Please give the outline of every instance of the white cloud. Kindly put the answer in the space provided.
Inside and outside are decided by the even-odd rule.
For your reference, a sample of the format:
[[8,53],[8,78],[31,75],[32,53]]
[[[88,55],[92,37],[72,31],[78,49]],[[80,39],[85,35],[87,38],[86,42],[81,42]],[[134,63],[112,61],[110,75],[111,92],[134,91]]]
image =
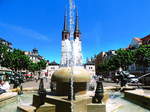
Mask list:
[[13,31],[16,33],[16,32],[25,36],[36,39],[41,40],[46,40],[47,42],[48,38],[48,37],[38,32],[31,29],[26,28],[19,26],[10,24],[2,23],[0,21],[0,26],[3,27],[4,27]]

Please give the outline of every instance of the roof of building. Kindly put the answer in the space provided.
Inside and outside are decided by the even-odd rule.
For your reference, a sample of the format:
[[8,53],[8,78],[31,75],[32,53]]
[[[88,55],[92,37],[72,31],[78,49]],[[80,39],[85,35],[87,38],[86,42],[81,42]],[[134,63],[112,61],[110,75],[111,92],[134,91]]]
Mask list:
[[135,37],[134,40],[138,41],[142,41],[142,39],[137,37]]
[[54,61],[50,63],[48,64],[50,65],[60,65]]
[[[141,44],[145,45],[146,44],[150,44],[150,34],[142,38],[136,37],[132,39],[136,41],[136,44],[142,45]],[[131,49],[135,47],[136,46],[132,46],[132,44],[130,44],[127,49]]]
[[37,50],[39,49],[35,48],[31,51],[39,51]]
[[150,34],[148,35],[141,39],[144,41],[145,40],[150,40]]
[[0,41],[6,42],[7,43],[11,45],[12,45],[12,43],[8,41],[7,41],[4,39],[0,37]]
[[83,65],[95,65],[93,62],[89,61],[88,62]]
[[0,37],[1,42],[2,41],[6,41],[4,39]]

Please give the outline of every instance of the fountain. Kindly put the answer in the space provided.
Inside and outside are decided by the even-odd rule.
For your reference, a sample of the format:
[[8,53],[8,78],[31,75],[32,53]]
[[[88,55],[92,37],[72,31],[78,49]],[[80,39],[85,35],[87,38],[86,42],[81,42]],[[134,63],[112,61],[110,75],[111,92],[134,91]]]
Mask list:
[[[101,99],[105,99],[106,95],[104,93],[103,85],[101,80],[97,80],[97,85],[95,93],[95,95],[93,98],[88,94],[87,93],[87,83],[90,82],[91,78],[90,74],[86,71],[82,65],[81,43],[79,26],[78,13],[76,9],[76,21],[74,26],[74,10],[75,6],[73,0],[70,0],[70,14],[69,12],[70,18],[70,32],[68,31],[67,26],[67,12],[65,15],[64,29],[62,33],[62,50],[61,65],[60,69],[54,72],[51,79],[51,92],[50,93],[46,95],[46,92],[44,88],[43,82],[42,78],[39,88],[38,94],[34,94],[33,97],[33,101],[32,106],[17,106],[20,111],[26,112],[30,111],[43,112],[97,112],[101,111],[102,112],[106,112],[106,107],[108,106],[104,105],[107,104],[109,105],[106,101],[103,105],[103,100]],[[112,94],[113,98],[120,96],[118,94],[118,96],[113,93]],[[52,86],[52,85],[56,85],[56,88]],[[110,103],[112,103],[112,100],[110,100]],[[110,98],[109,99],[108,97],[108,103]],[[114,107],[117,105],[113,106]]]
[[[85,70],[82,64],[82,63],[81,43],[79,25],[78,12],[76,8],[76,15],[75,26],[74,23],[74,10],[75,6],[73,0],[70,0],[70,13],[69,11],[70,17],[70,29],[68,32],[67,23],[67,11],[65,15],[64,29],[62,33],[62,52],[61,65],[60,69],[54,72],[51,78],[51,83],[56,85],[56,89],[53,89],[53,86],[51,92],[53,94],[45,96],[45,91],[43,87],[42,78],[41,81],[39,90],[39,94],[35,94],[33,97],[33,106],[36,107],[36,110],[41,110],[41,105],[44,112],[47,107],[51,110],[53,107],[53,112],[91,112],[87,110],[89,104],[93,103],[92,102],[92,97],[90,97],[86,94],[87,90],[87,83],[90,82],[91,78],[90,73]],[[101,88],[102,84],[98,83],[97,93],[95,98],[99,99],[100,97],[100,103],[102,98],[102,97],[99,96],[99,89],[102,90]],[[53,105],[46,106],[47,104],[46,103],[52,104]]]

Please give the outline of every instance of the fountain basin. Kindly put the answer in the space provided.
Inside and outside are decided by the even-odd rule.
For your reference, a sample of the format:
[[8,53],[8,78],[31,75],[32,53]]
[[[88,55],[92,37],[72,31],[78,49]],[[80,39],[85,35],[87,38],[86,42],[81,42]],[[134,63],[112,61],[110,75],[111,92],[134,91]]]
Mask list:
[[130,101],[134,103],[139,105],[148,109],[150,109],[150,92],[147,90],[134,90],[132,91],[125,91],[124,94],[125,98]]
[[[65,96],[51,96],[47,95],[46,98],[46,103],[50,103],[51,104],[56,105],[56,109],[55,112],[71,112],[71,104],[73,104],[73,109],[74,111],[72,112],[87,112],[87,104],[90,104],[92,102],[92,98],[85,95],[80,95],[76,96],[76,100],[72,101],[72,102],[66,99],[68,98]],[[33,106],[38,107],[40,102],[39,99],[39,95],[36,95],[36,93],[33,97]]]
[[16,95],[17,97],[17,93],[15,92],[7,92],[9,93],[4,93],[1,95],[0,96],[0,107],[2,107],[8,103],[9,103],[13,102],[17,100]]
[[[124,99],[121,93],[112,91],[111,90],[109,91],[105,91],[103,101],[105,105],[106,103],[106,112],[130,112],[132,109],[132,112],[148,112],[150,111],[146,109],[133,103],[129,102],[130,100],[129,98],[129,101]],[[18,103],[18,100],[13,102],[14,103],[7,102],[4,106],[0,108],[0,112],[9,112],[11,108],[11,112],[17,112],[17,105],[22,105],[23,107],[30,106],[32,104],[33,100],[33,93],[31,92],[27,92],[29,93],[25,93],[22,95],[20,97],[21,100]],[[60,101],[58,100],[60,99],[64,101],[64,100],[67,102],[70,102],[65,99],[68,97],[60,96],[56,96],[58,97],[53,96],[50,96],[46,95],[49,97],[55,98],[53,97],[55,97],[56,101]],[[86,96],[82,95],[78,95],[80,96],[76,96],[77,101],[79,97],[80,100],[80,98],[84,98]],[[91,96],[90,94],[89,96]],[[17,98],[16,96],[15,98]],[[60,104],[59,102],[58,104]],[[89,102],[88,104],[90,104]],[[78,108],[77,106],[76,108]],[[80,112],[79,110],[78,112]],[[82,104],[82,101],[81,102]],[[79,103],[80,105],[80,102]],[[56,107],[57,109],[57,106]]]
[[17,93],[13,93],[15,94],[16,94],[16,95],[9,99],[4,100],[7,102],[3,103],[4,104],[1,108],[0,106],[0,112],[18,112],[17,109],[17,105],[21,105],[26,106],[24,105],[29,106],[31,103],[32,105],[32,100],[33,92],[24,92],[24,94],[20,95],[22,96],[17,95]]
[[73,67],[71,70],[71,67],[63,67],[61,68],[55,72],[53,74],[51,80],[52,84],[54,82],[56,85],[56,91],[55,95],[58,96],[64,96],[68,95],[68,93],[70,86],[69,82],[71,79],[72,78],[73,78],[74,86],[74,92],[76,95],[85,94],[87,89],[87,83],[90,81],[91,77],[89,73],[90,72],[88,72],[82,67]]

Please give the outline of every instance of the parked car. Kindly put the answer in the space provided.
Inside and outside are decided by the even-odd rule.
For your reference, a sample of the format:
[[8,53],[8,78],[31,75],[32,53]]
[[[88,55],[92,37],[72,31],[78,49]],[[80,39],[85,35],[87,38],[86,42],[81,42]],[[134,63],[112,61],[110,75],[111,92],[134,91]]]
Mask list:
[[127,71],[122,71],[123,74],[128,76],[129,75],[131,74]]
[[131,77],[129,80],[130,83],[138,83],[139,81],[140,80],[136,77]]

